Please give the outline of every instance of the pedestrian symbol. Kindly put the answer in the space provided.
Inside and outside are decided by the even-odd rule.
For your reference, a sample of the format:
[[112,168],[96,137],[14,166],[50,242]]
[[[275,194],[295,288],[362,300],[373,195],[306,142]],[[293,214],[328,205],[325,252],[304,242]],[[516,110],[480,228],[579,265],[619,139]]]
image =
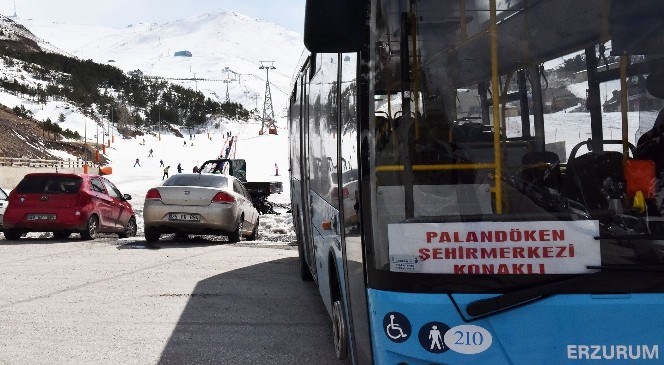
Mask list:
[[449,347],[445,345],[444,338],[445,333],[451,328],[442,322],[430,322],[422,326],[419,331],[418,336],[421,346],[426,350],[433,353],[442,353],[448,351]]
[[442,342],[442,338],[441,334],[436,325],[433,325],[429,335],[429,339],[431,340],[431,344],[430,349],[433,350],[435,346],[436,347],[440,350],[445,346],[440,343]]
[[396,312],[390,312],[385,315],[383,323],[383,327],[386,334],[389,339],[394,342],[399,343],[405,342],[410,336],[411,332],[411,326],[409,321],[403,314]]

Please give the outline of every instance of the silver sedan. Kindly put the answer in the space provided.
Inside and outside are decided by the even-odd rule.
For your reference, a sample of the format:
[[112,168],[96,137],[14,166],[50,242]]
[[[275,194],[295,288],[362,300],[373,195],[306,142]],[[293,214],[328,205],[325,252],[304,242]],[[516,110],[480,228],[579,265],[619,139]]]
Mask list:
[[144,207],[144,227],[146,241],[153,242],[158,241],[161,234],[174,233],[182,237],[191,234],[201,234],[224,235],[228,236],[230,242],[239,242],[242,236],[249,240],[253,240],[257,237],[259,222],[259,213],[253,205],[249,194],[239,180],[232,176],[228,175],[201,173],[193,174],[177,174],[170,177],[160,186],[148,190]]

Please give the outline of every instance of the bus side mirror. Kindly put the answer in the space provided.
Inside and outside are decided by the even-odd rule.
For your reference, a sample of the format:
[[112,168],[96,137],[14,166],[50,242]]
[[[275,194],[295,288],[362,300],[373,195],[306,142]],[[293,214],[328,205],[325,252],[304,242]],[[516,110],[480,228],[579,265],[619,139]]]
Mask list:
[[331,53],[360,52],[364,39],[364,31],[367,25],[369,4],[368,0],[307,0],[305,9],[304,42],[307,49],[313,53]]

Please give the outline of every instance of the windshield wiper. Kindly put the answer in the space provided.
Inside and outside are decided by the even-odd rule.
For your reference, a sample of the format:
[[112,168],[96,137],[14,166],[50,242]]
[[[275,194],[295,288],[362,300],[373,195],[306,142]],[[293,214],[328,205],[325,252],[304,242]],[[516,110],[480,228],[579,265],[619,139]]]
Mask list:
[[618,271],[641,272],[664,272],[664,265],[621,265],[615,264],[613,265],[586,266],[587,269],[607,271]]
[[596,266],[587,266],[586,269],[597,270],[601,270],[596,272],[588,274],[584,274],[570,278],[540,285],[525,289],[503,294],[498,296],[474,301],[470,303],[466,306],[466,312],[473,317],[479,317],[514,308],[553,295],[560,293],[562,289],[577,285],[583,281],[595,279],[598,274],[609,272],[664,272],[664,265],[600,265]]
[[478,317],[509,309],[535,301],[557,293],[562,289],[571,285],[576,284],[589,276],[597,274],[593,273],[574,277],[525,289],[503,294],[498,296],[474,301],[470,303],[466,306],[466,312],[473,317]]
[[656,234],[642,233],[636,234],[628,234],[620,235],[606,234],[602,234],[598,237],[594,237],[595,240],[606,240],[610,239],[621,240],[664,240],[664,235],[660,233]]

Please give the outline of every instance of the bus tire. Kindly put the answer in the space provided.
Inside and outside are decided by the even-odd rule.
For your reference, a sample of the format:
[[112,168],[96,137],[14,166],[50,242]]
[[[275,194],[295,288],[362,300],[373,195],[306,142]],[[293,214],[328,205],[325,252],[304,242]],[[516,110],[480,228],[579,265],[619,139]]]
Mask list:
[[304,257],[303,242],[299,240],[298,244],[299,260],[300,276],[301,280],[306,282],[314,280],[313,279],[313,277],[306,262]]
[[304,247],[303,249],[304,242],[304,238],[301,229],[297,223],[300,220],[294,219],[296,234],[296,238],[298,243],[299,265],[300,273],[300,277],[302,281],[312,281],[313,277],[306,262],[304,255]]
[[332,308],[333,342],[334,340],[335,354],[338,360],[343,360],[347,357],[348,349],[348,341],[346,319],[341,300],[336,300],[333,304]]

